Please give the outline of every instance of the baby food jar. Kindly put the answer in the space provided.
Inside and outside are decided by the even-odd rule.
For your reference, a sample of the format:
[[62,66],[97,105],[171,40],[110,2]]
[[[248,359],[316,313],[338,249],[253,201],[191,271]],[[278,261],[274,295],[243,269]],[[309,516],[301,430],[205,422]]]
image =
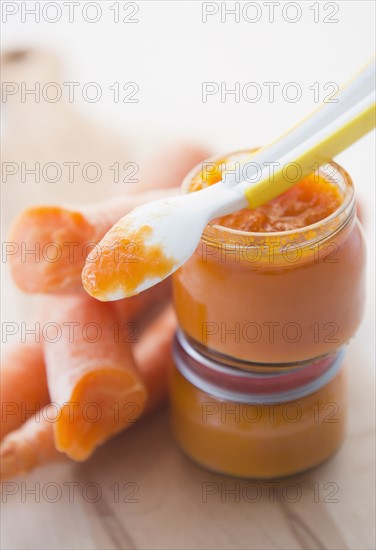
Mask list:
[[[230,364],[247,369],[247,362],[267,365],[291,363],[323,356],[344,345],[354,334],[361,320],[364,305],[365,243],[362,230],[356,217],[353,185],[349,175],[336,164],[332,163],[320,170],[319,175],[336,185],[342,198],[339,208],[327,217],[312,225],[288,231],[263,233],[240,231],[211,223],[205,228],[201,241],[194,254],[173,276],[174,302],[180,327],[191,343],[206,355],[210,354],[213,359],[227,357]],[[187,187],[200,171],[201,167],[192,172],[183,184]]]
[[[310,468],[328,458],[339,446],[343,438],[345,419],[345,378],[340,366],[344,346],[354,334],[362,318],[365,299],[365,238],[356,216],[353,185],[349,175],[335,163],[329,163],[314,174],[335,188],[341,199],[336,208],[317,221],[301,227],[282,231],[252,232],[225,227],[213,221],[207,225],[195,253],[173,276],[174,301],[180,329],[174,347],[175,366],[172,374],[171,391],[173,425],[176,439],[185,452],[200,464],[222,473],[255,478],[270,478],[288,475]],[[183,183],[186,190],[194,191],[201,186],[202,165],[192,171]],[[227,156],[226,162],[242,161],[250,151],[240,151]],[[307,208],[314,204],[307,198]]]
[[341,366],[343,349],[325,358],[290,369],[283,369],[272,374],[235,369],[224,364],[204,357],[191,346],[181,331],[177,333],[173,348],[174,362],[171,384],[171,399],[173,431],[178,444],[187,455],[202,466],[217,472],[235,476],[266,479],[286,476],[313,467],[330,457],[340,445],[344,437],[346,411],[345,374]]

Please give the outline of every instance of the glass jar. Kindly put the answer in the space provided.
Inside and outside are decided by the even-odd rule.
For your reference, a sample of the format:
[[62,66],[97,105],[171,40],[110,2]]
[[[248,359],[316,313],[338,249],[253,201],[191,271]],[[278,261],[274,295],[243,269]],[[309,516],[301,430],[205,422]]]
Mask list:
[[201,465],[214,471],[234,476],[265,479],[287,476],[315,466],[330,457],[340,445],[344,437],[346,412],[344,371],[341,367],[343,351],[338,351],[325,358],[287,370],[280,370],[271,374],[266,372],[258,373],[236,369],[203,356],[191,345],[182,332],[178,332],[173,349],[175,365],[171,375],[171,398],[173,431],[178,444],[189,457]]
[[[323,220],[303,228],[280,232],[262,233],[238,231],[210,223],[205,229],[200,243],[192,257],[173,275],[174,302],[180,327],[192,345],[206,356],[246,369],[282,367],[327,355],[347,343],[359,325],[364,308],[365,242],[362,230],[356,217],[353,185],[349,175],[334,162],[319,170],[319,175],[337,186],[343,200],[339,208]],[[201,170],[201,165],[189,174],[183,184],[187,188]],[[244,151],[226,157],[231,159],[244,158]]]

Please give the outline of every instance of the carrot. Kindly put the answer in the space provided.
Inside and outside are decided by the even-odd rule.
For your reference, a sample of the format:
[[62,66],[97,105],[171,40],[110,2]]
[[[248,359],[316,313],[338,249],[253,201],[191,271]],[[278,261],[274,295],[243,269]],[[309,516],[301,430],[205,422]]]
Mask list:
[[159,156],[147,167],[143,179],[133,191],[96,203],[87,205],[55,206],[38,206],[29,208],[20,214],[13,225],[6,248],[6,256],[9,260],[13,279],[20,289],[29,293],[59,293],[67,291],[74,292],[82,289],[81,274],[87,256],[90,251],[119,219],[133,209],[149,201],[180,192],[178,188],[185,173],[197,163],[207,157],[207,151],[195,147],[181,146],[174,151],[169,151]]
[[144,332],[139,342],[135,345],[134,352],[135,361],[144,382],[148,391],[148,399],[145,411],[146,414],[156,408],[167,396],[168,384],[168,370],[172,363],[171,342],[176,329],[176,317],[171,305],[166,307]]
[[176,187],[180,186],[183,180],[190,170],[203,161],[211,156],[212,153],[205,148],[190,144],[181,144],[165,148],[158,152],[145,164],[145,168],[140,168],[140,182],[135,184],[133,191],[138,193],[154,189]]
[[70,206],[66,207],[54,206],[42,206],[32,207],[22,212],[13,225],[6,251],[10,264],[13,279],[20,289],[29,293],[59,293],[79,291],[82,287],[81,272],[88,254],[94,246],[120,217],[134,208],[148,201],[178,192],[170,189],[116,197],[91,205]]
[[49,403],[49,397],[44,362],[42,344],[34,342],[32,343],[25,343],[12,347],[4,353],[4,359],[1,364],[1,387],[0,391],[1,411],[1,421],[0,430],[1,439],[10,432],[16,429],[31,416],[42,407]]
[[[50,402],[46,376],[42,342],[33,342],[10,346],[4,350],[0,368],[0,404],[1,410],[0,433],[0,439],[17,428],[36,412]],[[166,280],[162,284],[152,288],[133,298],[113,303],[119,322],[114,316],[113,323],[114,334],[117,331],[129,336],[134,328],[134,324],[141,315],[145,316],[145,312],[152,309],[158,303],[167,302],[170,291],[170,282]]]
[[140,416],[145,406],[147,394],[145,387],[135,367],[130,344],[124,341],[122,332],[114,323],[116,316],[114,309],[83,295],[67,297],[56,297],[49,303],[52,310],[56,312],[54,321],[59,327],[60,338],[55,341],[44,341],[44,348],[48,386],[52,402],[58,404],[61,409],[61,415],[53,425],[56,448],[76,460],[83,460],[89,457],[96,448],[110,437],[124,429]]
[[53,423],[56,418],[56,408],[52,405],[48,405],[31,417],[22,425],[16,430],[7,435],[0,444],[0,480],[3,481],[28,472],[41,465],[57,461],[66,459],[66,456],[57,450],[54,443],[53,432]]
[[[56,406],[52,406],[42,410],[40,414],[30,418],[25,424],[5,438],[0,446],[0,479],[4,480],[12,478],[47,463],[63,459],[65,455],[56,449],[53,432],[54,424],[48,420],[57,418]],[[149,413],[159,405],[166,397],[168,384],[168,367],[172,363],[171,352],[171,341],[176,325],[175,315],[169,305],[145,331],[140,342],[134,346],[134,354],[137,359],[137,367],[148,391],[148,401],[144,413]]]

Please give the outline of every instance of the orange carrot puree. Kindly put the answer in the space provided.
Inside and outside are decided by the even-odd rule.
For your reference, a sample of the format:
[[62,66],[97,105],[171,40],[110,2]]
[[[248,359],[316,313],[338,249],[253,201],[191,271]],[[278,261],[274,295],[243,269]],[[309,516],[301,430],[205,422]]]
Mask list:
[[246,208],[229,215],[218,218],[211,222],[225,227],[250,232],[279,232],[302,228],[322,220],[331,214],[339,207],[343,200],[337,187],[321,177],[310,175],[284,193],[266,204],[252,210]]
[[[126,231],[130,237],[125,240],[122,236],[124,229],[124,223],[120,228],[116,225],[111,229],[89,255],[82,276],[84,286],[90,295],[100,300],[106,298],[107,294],[119,287],[126,288],[129,295],[136,294],[135,290],[147,279],[155,277],[161,279],[170,272],[176,261],[172,258],[166,258],[160,245],[145,245],[152,236],[152,228],[146,225],[135,231]],[[106,288],[106,295],[100,290]]]
[[345,374],[342,370],[325,386],[315,392],[290,402],[267,404],[251,404],[225,401],[212,396],[194,386],[175,368],[172,372],[171,386],[172,422],[174,434],[180,446],[188,456],[203,466],[215,471],[235,476],[266,479],[287,476],[313,467],[327,459],[336,451],[344,438],[346,413],[345,382]]

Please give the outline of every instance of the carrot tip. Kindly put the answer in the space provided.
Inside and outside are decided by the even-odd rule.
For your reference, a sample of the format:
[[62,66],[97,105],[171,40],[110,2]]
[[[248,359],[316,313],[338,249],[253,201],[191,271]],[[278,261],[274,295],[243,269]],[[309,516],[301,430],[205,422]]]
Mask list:
[[42,292],[55,292],[70,286],[73,281],[80,283],[79,275],[87,255],[95,243],[92,242],[95,230],[82,214],[65,208],[53,206],[44,206],[42,207],[35,207],[25,210],[16,221],[11,231],[8,254],[13,278],[18,287],[22,290],[29,293]]
[[63,452],[70,458],[77,461],[86,460],[98,446],[136,421],[144,411],[147,399],[147,391],[137,373],[132,374],[109,369],[102,373],[92,372],[81,379],[70,399],[62,408],[60,417],[54,425],[54,436],[55,446],[58,451]]

